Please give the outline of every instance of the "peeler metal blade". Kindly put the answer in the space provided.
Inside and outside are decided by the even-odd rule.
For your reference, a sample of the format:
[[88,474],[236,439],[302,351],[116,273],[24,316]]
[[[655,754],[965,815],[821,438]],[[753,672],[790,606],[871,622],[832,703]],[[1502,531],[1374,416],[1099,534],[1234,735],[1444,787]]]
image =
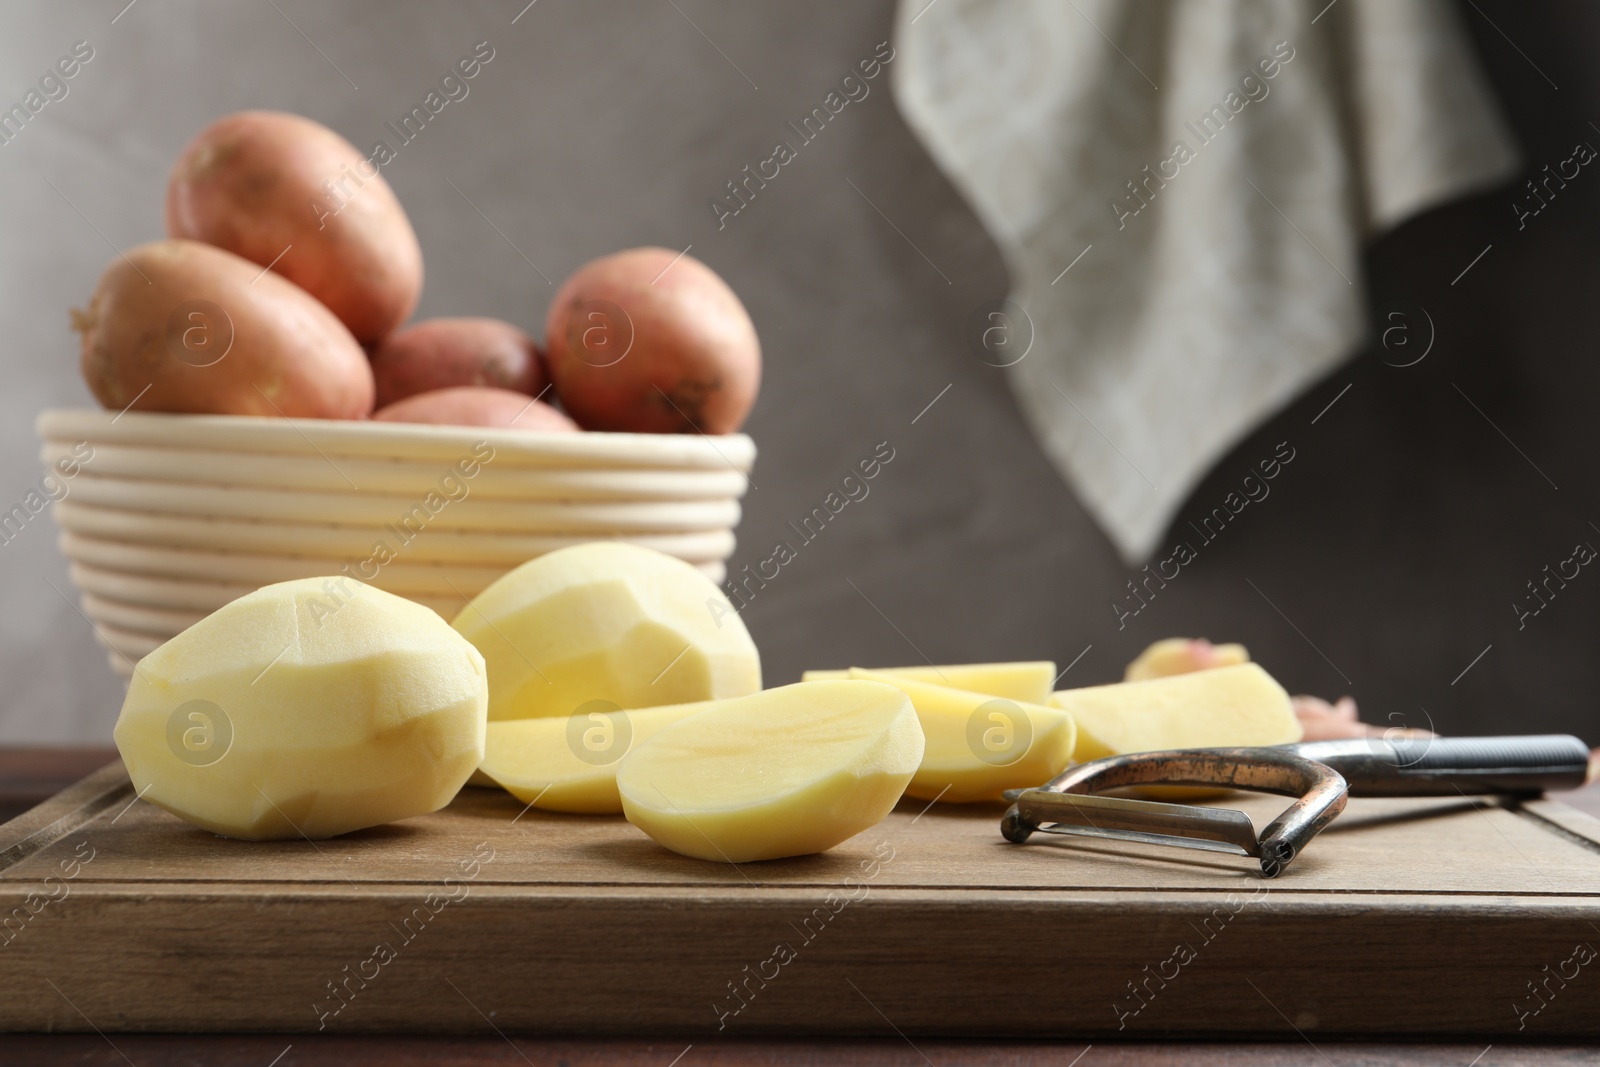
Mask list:
[[1009,812],[1001,831],[1011,840],[1019,842],[1033,831],[1180,847],[1258,857],[1260,851],[1257,835],[1251,820],[1242,811],[1087,794],[1067,794],[1046,789],[1019,790],[1014,800],[1015,820]]
[[[1275,748],[1217,748],[1211,749],[1153,751],[1111,756],[1072,767],[1041,787],[1022,791],[1002,819],[1001,832],[1010,841],[1023,844],[1035,830],[1085,835],[1240,854],[1258,859],[1264,877],[1278,877],[1314,836],[1343,810],[1348,792],[1346,780],[1334,769],[1290,750]],[[1223,786],[1287,795],[1298,799],[1257,835],[1248,817],[1241,811],[1098,795],[1100,791],[1149,784]]]
[[[1590,779],[1590,749],[1581,739],[1567,735],[1467,738],[1374,738],[1296,743],[1282,746],[1152,751],[1110,756],[1070,767],[1042,787],[1005,794],[1013,803],[1001,822],[1005,839],[1021,844],[1035,831],[1074,834],[1244,854],[1258,858],[1264,877],[1279,876],[1315,836],[1342,812],[1350,792],[1373,796],[1534,795],[1548,789],[1577,788]],[[1247,815],[1240,811],[1096,795],[1104,790],[1151,784],[1221,786],[1295,797],[1295,801],[1256,836]]]

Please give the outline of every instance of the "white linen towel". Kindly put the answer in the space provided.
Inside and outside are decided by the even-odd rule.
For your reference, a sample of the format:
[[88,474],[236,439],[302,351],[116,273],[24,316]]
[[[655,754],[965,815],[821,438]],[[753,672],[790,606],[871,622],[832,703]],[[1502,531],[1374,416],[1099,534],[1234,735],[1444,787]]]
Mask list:
[[1007,372],[1026,418],[1045,451],[1130,563],[1145,560],[1195,484],[1234,443],[1354,351],[1367,331],[1360,257],[1365,240],[1422,209],[1506,179],[1517,166],[1516,151],[1451,7],[1443,0],[935,0],[909,0],[900,7],[894,85],[904,116],[1001,245],[1012,275],[1012,298],[1032,320],[1033,348]]

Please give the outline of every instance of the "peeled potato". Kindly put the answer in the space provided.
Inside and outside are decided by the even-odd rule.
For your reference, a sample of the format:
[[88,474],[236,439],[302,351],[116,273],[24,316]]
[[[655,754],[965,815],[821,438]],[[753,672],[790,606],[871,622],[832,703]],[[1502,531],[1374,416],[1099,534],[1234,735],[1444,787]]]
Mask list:
[[1170,638],[1155,642],[1149,646],[1126,667],[1124,681],[1137,681],[1250,662],[1250,657],[1245,647],[1239,644],[1214,645],[1204,639]]
[[1060,691],[1052,695],[1052,704],[1069,712],[1078,725],[1078,743],[1074,758],[1084,761],[1110,755],[1162,749],[1231,746],[1264,746],[1298,741],[1303,733],[1285,690],[1258,664],[1248,663],[1147,680]]
[[498,579],[463,608],[452,625],[484,654],[490,679],[490,720],[569,715],[597,699],[629,709],[745,695],[761,689],[760,657],[743,623],[717,585],[690,564],[655,550],[618,542],[592,542],[541,555]]
[[[875,668],[873,672],[1036,704],[1043,704],[1048,701],[1056,675],[1055,664],[1049,661],[1030,661],[955,665]],[[805,681],[851,678],[851,670],[807,670],[801,677]]]
[[1004,789],[1038,786],[1058,774],[1070,763],[1077,739],[1073,717],[1056,708],[916,681],[892,674],[851,669],[852,678],[881,681],[899,688],[911,698],[927,740],[921,764],[906,791],[912,797],[958,803],[1000,799]]
[[503,720],[488,724],[484,759],[478,770],[521,800],[543,810],[579,813],[621,813],[623,809],[616,783],[617,769],[626,753],[672,724],[724,702],[708,701],[624,711],[599,702],[570,716]]
[[803,682],[723,702],[666,728],[625,757],[616,780],[626,818],[665,848],[695,858],[736,863],[821,852],[877,824],[894,808],[922,757],[924,744],[916,713],[903,693],[879,682],[851,681]]
[[437,810],[449,803],[483,757],[487,684],[483,658],[430,609],[344,577],[298,579],[264,587],[220,608],[139,660],[113,735],[133,783],[142,798],[214,833],[243,839],[324,838]]

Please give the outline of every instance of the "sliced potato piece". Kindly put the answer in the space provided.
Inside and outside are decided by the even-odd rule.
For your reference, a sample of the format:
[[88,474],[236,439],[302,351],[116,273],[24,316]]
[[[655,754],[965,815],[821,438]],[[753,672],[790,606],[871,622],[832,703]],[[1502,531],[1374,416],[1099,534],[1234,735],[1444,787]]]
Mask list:
[[[875,674],[883,674],[1036,704],[1047,704],[1056,676],[1056,666],[1052,661],[1023,661],[1015,662],[881,668],[868,668]],[[803,681],[842,679],[852,677],[851,669],[805,671],[802,676]]]
[[1055,707],[1017,701],[908,679],[895,675],[852,668],[853,678],[880,681],[897,687],[910,697],[927,739],[923,759],[906,792],[913,797],[957,803],[999,799],[1003,790],[1041,785],[1067,767],[1075,747],[1076,730],[1072,716]]
[[624,711],[599,702],[568,717],[547,717],[495,721],[488,724],[484,759],[478,771],[528,805],[545,810],[591,814],[621,813],[623,809],[616,782],[618,766],[629,751],[663,729],[691,715],[723,704],[719,700]]
[[1126,667],[1124,681],[1138,681],[1251,662],[1248,652],[1241,644],[1225,644],[1215,645],[1204,639],[1171,638],[1155,641]]
[[695,858],[736,863],[821,852],[879,823],[899,800],[923,756],[924,738],[911,702],[897,688],[873,682],[848,680],[798,683],[727,701],[670,725],[626,755],[618,772],[617,784],[626,818],[665,848]]
[[1075,759],[1085,761],[1115,754],[1179,748],[1272,745],[1300,740],[1302,732],[1286,691],[1258,664],[1248,663],[1155,679],[1060,691],[1052,695],[1052,704],[1068,711],[1079,726]]
[[134,786],[141,797],[204,829],[240,839],[323,838],[436,810],[448,804],[483,757],[487,688],[483,657],[428,608],[344,577],[300,579],[267,586],[223,606],[139,660],[113,734]]

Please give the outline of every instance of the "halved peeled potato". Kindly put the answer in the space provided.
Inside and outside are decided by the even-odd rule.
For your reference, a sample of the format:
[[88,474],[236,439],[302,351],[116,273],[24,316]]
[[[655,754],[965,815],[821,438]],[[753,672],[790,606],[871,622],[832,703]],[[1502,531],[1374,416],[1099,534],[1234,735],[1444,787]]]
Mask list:
[[821,852],[879,823],[899,800],[923,756],[924,737],[910,700],[896,688],[876,682],[847,680],[798,683],[723,702],[661,730],[624,757],[616,782],[627,819],[664,847],[694,858],[737,863]]
[[594,814],[621,813],[623,809],[616,782],[618,766],[630,750],[677,721],[727,702],[708,701],[622,711],[599,702],[568,717],[546,717],[489,722],[480,772],[527,804],[544,810]]
[[922,761],[906,792],[913,797],[950,802],[998,800],[1005,789],[1038,786],[1058,774],[1071,762],[1077,734],[1072,716],[1061,709],[916,681],[891,674],[852,669],[851,677],[893,685],[911,698],[927,741]]
[[[986,663],[936,666],[932,665],[870,669],[873,674],[892,675],[899,678],[939,685],[1035,704],[1044,704],[1048,701],[1056,675],[1055,664],[1050,661],[1024,661],[1020,662]],[[845,679],[853,676],[850,669],[805,671],[802,676],[803,681]]]

